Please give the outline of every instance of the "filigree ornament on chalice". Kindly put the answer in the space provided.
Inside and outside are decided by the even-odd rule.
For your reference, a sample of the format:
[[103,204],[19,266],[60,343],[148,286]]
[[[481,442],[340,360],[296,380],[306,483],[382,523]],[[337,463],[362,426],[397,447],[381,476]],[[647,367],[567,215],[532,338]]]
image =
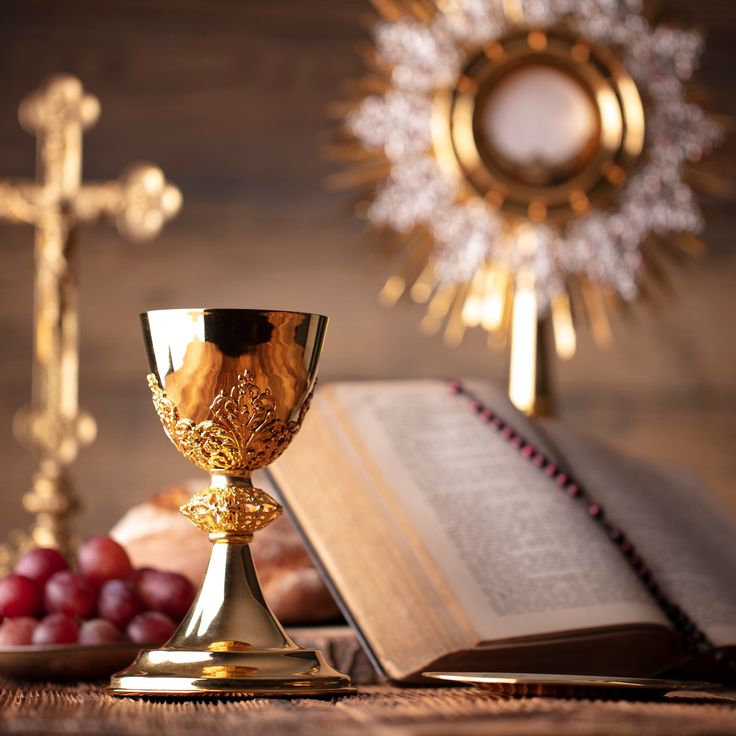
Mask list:
[[[197,423],[181,416],[176,405],[160,386],[154,374],[149,374],[147,378],[156,411],[169,438],[180,452],[201,469],[236,474],[249,473],[270,464],[283,452],[299,429],[311,399],[311,391],[304,401],[297,420],[284,421],[278,416],[277,405],[269,389],[262,390],[248,370],[238,374],[233,388],[220,390],[209,407],[208,418]],[[283,512],[280,505],[266,493],[258,489],[228,484],[222,487],[209,487],[194,495],[180,510],[195,525],[211,534],[252,534],[266,526]]]
[[305,400],[299,420],[283,421],[278,417],[276,404],[268,389],[262,391],[247,370],[238,375],[236,385],[228,391],[222,389],[209,407],[209,419],[197,423],[181,417],[175,404],[160,387],[154,374],[149,374],[148,383],[153,395],[154,405],[167,434],[177,449],[196,465],[206,471],[216,470],[234,472],[251,471],[268,465],[282,453],[300,427],[301,418],[306,411],[309,399]]

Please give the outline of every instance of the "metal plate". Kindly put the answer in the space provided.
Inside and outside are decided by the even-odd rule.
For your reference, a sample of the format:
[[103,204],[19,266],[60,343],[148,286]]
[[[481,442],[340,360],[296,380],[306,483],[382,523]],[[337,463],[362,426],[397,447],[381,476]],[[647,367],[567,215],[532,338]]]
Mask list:
[[496,694],[559,697],[598,697],[655,698],[663,696],[672,691],[687,691],[718,690],[720,685],[713,683],[677,680],[581,675],[513,673],[452,672],[423,672],[424,677],[451,682],[476,685],[481,688]]
[[87,681],[107,679],[113,674],[131,663],[144,645],[127,643],[104,645],[63,645],[0,647],[0,677],[17,680],[36,681]]

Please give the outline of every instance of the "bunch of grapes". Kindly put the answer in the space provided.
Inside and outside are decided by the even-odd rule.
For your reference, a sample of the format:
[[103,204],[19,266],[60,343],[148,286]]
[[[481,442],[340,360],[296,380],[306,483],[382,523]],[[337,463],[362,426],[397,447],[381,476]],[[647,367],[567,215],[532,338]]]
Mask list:
[[86,541],[78,550],[75,573],[57,549],[35,548],[26,553],[18,562],[13,573],[0,580],[0,645],[9,646],[63,644],[105,644],[113,642],[125,642],[159,644],[168,640],[194,600],[194,590],[190,582],[179,574],[148,568],[134,569],[124,548],[107,536],[96,536]]

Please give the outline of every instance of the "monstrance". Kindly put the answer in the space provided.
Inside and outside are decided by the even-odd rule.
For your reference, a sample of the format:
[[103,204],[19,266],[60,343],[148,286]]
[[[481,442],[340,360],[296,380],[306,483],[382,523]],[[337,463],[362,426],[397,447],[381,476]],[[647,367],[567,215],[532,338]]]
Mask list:
[[32,545],[66,548],[70,542],[69,516],[78,504],[66,470],[82,446],[92,442],[97,432],[92,416],[78,409],[78,335],[76,238],[80,225],[99,220],[113,220],[121,234],[135,241],[154,237],[181,206],[180,190],[167,182],[160,168],[140,163],[125,170],[118,181],[81,183],[82,133],[96,123],[100,110],[98,99],[84,91],[80,80],[68,75],[56,75],[23,100],[18,113],[22,128],[37,137],[37,180],[0,181],[0,218],[35,227],[35,291],[32,396],[30,405],[19,411],[14,420],[15,437],[39,457],[39,466],[30,491],[23,496],[23,506],[36,517],[30,533],[17,533],[12,543],[0,546],[0,568],[11,565],[15,554]]
[[576,352],[576,324],[586,316],[597,344],[605,346],[613,339],[608,313],[639,297],[649,271],[651,250],[659,257],[677,249],[700,251],[704,246],[694,235],[702,226],[701,214],[686,174],[720,140],[720,127],[687,98],[686,82],[691,78],[703,46],[697,33],[650,25],[638,0],[373,0],[382,17],[373,30],[374,44],[364,55],[371,72],[357,85],[355,98],[336,110],[345,122],[329,153],[335,160],[350,163],[350,169],[334,177],[336,185],[368,186],[372,198],[358,209],[373,226],[400,234],[399,268],[385,281],[379,300],[393,306],[407,291],[414,301],[428,306],[420,327],[430,334],[443,329],[446,344],[459,345],[467,326],[487,329],[490,345],[511,343],[509,396],[527,414],[544,413],[547,397],[540,393],[543,325],[550,321],[557,355],[565,360]]

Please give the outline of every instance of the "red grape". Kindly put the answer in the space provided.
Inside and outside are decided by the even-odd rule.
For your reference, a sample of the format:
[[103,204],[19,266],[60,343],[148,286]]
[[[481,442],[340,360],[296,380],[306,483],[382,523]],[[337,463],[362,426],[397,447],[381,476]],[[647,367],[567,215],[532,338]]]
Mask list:
[[174,632],[175,626],[169,617],[157,611],[147,611],[136,616],[129,624],[126,631],[128,638],[135,643],[154,643],[158,644],[166,642]]
[[186,613],[194,600],[195,592],[193,587],[187,578],[177,573],[148,569],[140,572],[137,576],[137,589],[144,604],[149,608],[166,614],[176,621],[180,621]]
[[87,645],[93,645],[120,642],[124,640],[122,632],[112,623],[106,619],[97,618],[82,623],[79,630],[79,643]]
[[40,611],[42,603],[41,591],[34,581],[24,575],[11,574],[0,580],[0,616],[11,618],[33,616]]
[[110,580],[104,584],[100,592],[98,602],[98,612],[101,617],[121,628],[125,628],[132,619],[144,609],[143,603],[133,584],[123,580]]
[[40,621],[33,632],[32,643],[36,645],[63,644],[72,644],[78,642],[78,632],[76,624],[72,618],[62,613],[52,613]]
[[155,573],[155,569],[150,567],[135,568],[128,580],[137,588],[141,578],[153,570]]
[[80,546],[77,555],[77,564],[79,571],[100,587],[107,580],[128,578],[134,570],[125,549],[111,538],[106,536],[97,536],[89,539]]
[[69,571],[61,571],[54,574],[46,584],[45,593],[45,608],[51,613],[60,613],[79,618],[88,618],[95,612],[97,601],[97,588],[92,582],[83,576]]
[[42,588],[50,577],[55,573],[59,571],[68,569],[68,565],[66,560],[58,550],[50,548],[34,548],[29,551],[20,558],[15,567],[15,573],[26,576],[36,582],[38,586]]
[[28,645],[32,643],[33,632],[38,623],[35,619],[27,617],[19,617],[21,618],[5,619],[0,626],[0,646],[8,646]]

